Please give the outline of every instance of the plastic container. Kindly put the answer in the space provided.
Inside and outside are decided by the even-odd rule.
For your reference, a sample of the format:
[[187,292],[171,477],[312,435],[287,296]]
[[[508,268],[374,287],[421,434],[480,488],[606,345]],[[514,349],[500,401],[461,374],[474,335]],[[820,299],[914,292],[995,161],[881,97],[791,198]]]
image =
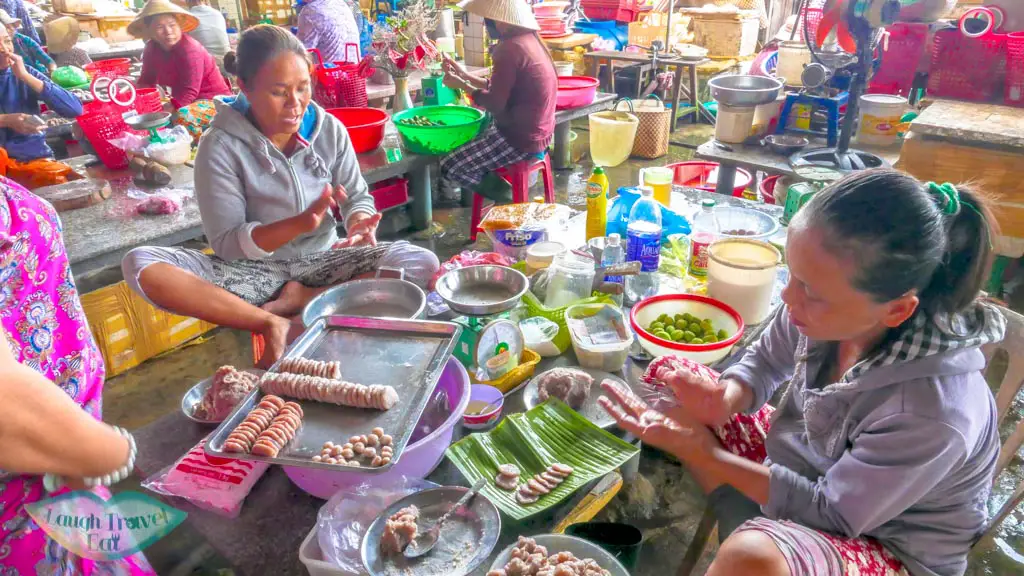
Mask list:
[[588,21],[577,21],[574,25],[574,29],[579,32],[587,34],[594,34],[605,40],[609,40],[613,41],[617,44],[616,49],[620,50],[626,46],[628,42],[628,26],[625,24],[621,24],[613,20],[602,20],[593,18]]
[[731,238],[717,241],[709,249],[708,278],[707,295],[728,305],[739,313],[745,324],[758,324],[768,316],[776,278],[776,269],[781,262],[781,254],[777,248],[764,241]]
[[654,194],[654,199],[664,207],[671,207],[671,194],[674,176],[674,171],[666,167],[648,167],[640,169],[640,185],[653,188]]
[[494,387],[484,384],[472,384],[470,390],[470,403],[475,403],[494,404],[490,408],[480,414],[472,415],[463,413],[462,425],[467,428],[475,430],[486,428],[496,422],[500,417],[502,409],[504,397],[501,391]]
[[540,270],[548,268],[557,256],[563,254],[566,250],[565,246],[560,243],[552,241],[544,241],[533,244],[527,249],[525,262],[526,266],[525,274],[531,275]]
[[519,327],[523,334],[525,345],[528,349],[534,350],[542,357],[554,357],[562,353],[554,343],[561,327],[556,323],[546,318],[539,316],[533,316],[519,321]]
[[789,86],[802,87],[802,74],[805,66],[811,63],[811,52],[803,39],[782,41],[779,45],[778,52],[778,58],[775,76]]
[[401,177],[396,177],[375,184],[370,191],[371,196],[374,198],[375,208],[380,212],[399,206],[406,204],[409,200],[408,193],[408,180]]
[[156,113],[163,111],[162,99],[158,88],[137,88],[134,106],[135,111],[139,114]]
[[598,20],[606,20],[618,22],[629,23],[634,22],[641,11],[637,3],[633,0],[583,0],[582,7],[585,14],[589,19]]
[[566,251],[555,257],[548,271],[549,277],[545,306],[549,308],[555,308],[572,304],[590,296],[595,275],[595,268],[593,260],[570,251]]
[[606,168],[618,166],[628,158],[632,151],[639,123],[638,118],[629,112],[606,111],[589,114],[590,142],[590,153],[594,164]]
[[[482,127],[485,115],[481,110],[466,106],[446,106],[427,106],[411,108],[398,113],[393,116],[394,123],[401,137],[404,146],[409,152],[427,155],[445,155],[476,138]],[[415,116],[419,116],[434,122],[443,122],[445,125],[433,126],[420,126],[405,124],[401,120]]]
[[719,103],[715,126],[715,138],[722,142],[739,144],[744,142],[751,134],[756,107],[734,107]]
[[536,17],[552,17],[562,15],[565,9],[569,6],[570,2],[560,1],[548,1],[546,2],[541,2],[533,5],[533,11]]
[[384,484],[400,476],[424,478],[437,467],[451,441],[455,426],[460,422],[470,397],[470,379],[464,367],[454,358],[450,358],[436,385],[447,393],[451,413],[442,425],[427,435],[406,447],[399,460],[386,472],[376,475],[349,472],[316,470],[311,468],[283,467],[285,472],[294,484],[311,495],[325,500],[342,488],[367,482]]
[[607,222],[607,212],[609,180],[601,166],[596,166],[586,185],[586,237],[588,241],[593,238],[604,236],[606,232]]
[[[630,312],[630,324],[642,348],[652,356],[674,355],[710,366],[715,362],[727,356],[742,336],[745,326],[742,318],[736,310],[722,302],[709,297],[689,294],[667,294],[652,297],[635,305]],[[717,329],[724,329],[730,334],[729,338],[716,343],[695,345],[666,340],[656,337],[644,328],[652,323],[662,314],[677,315],[675,314],[689,313],[702,319],[709,319]]]
[[592,103],[597,92],[599,81],[595,78],[583,76],[559,76],[557,79],[556,110],[561,110],[586,106]]
[[776,204],[775,188],[777,184],[782,176],[778,175],[768,176],[763,178],[759,186],[759,191],[765,204]]
[[[719,164],[714,162],[698,161],[688,161],[665,166],[674,170],[674,184],[714,193],[716,187]],[[753,179],[751,173],[739,167],[737,170],[733,192],[733,197],[741,197],[744,191],[751,183]]]
[[871,145],[885,147],[893,146],[898,142],[897,127],[903,114],[908,110],[909,105],[906,99],[900,96],[887,94],[865,94],[860,97],[859,116],[859,127],[857,137],[857,142],[864,145]]
[[345,127],[350,137],[354,151],[358,154],[372,151],[379,147],[385,135],[385,127],[389,116],[385,111],[373,108],[333,108],[326,111],[340,121]]
[[128,165],[128,161],[126,153],[108,141],[118,137],[129,130],[120,114],[113,112],[84,113],[76,119],[85,137],[95,150],[96,154],[106,167],[113,170],[125,169]]
[[565,312],[574,351],[581,367],[610,372],[617,372],[623,369],[632,341],[632,335],[627,326],[625,316],[619,307],[608,304],[582,304],[569,307]]

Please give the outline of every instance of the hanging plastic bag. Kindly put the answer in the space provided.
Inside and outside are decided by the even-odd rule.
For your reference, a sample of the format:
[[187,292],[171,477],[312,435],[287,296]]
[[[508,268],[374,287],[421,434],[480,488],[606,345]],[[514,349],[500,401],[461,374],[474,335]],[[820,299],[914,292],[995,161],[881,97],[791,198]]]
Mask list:
[[346,574],[362,576],[364,572],[360,551],[362,539],[374,519],[390,505],[410,494],[437,487],[435,483],[423,479],[403,477],[382,486],[366,483],[340,491],[333,496],[319,511],[317,524],[319,545],[324,558]]
[[[634,187],[620,187],[617,191],[617,197],[613,199],[608,211],[608,218],[606,230],[608,235],[616,233],[625,239],[630,209],[640,196],[639,189]],[[691,228],[689,221],[686,217],[662,205],[661,209],[662,221],[662,236],[663,242],[670,234],[690,234]]]

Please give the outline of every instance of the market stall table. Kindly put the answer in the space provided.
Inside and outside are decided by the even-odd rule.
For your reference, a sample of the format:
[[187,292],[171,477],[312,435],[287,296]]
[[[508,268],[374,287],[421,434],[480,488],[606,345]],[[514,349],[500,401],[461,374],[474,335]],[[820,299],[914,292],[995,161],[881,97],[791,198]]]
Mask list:
[[[685,68],[688,75],[689,87],[687,91],[690,107],[699,111],[697,68],[709,60],[705,58],[699,59],[683,59],[679,57],[670,56],[660,57],[657,61],[659,67],[675,68],[672,102],[673,113],[669,130],[675,132],[679,110],[679,105],[682,92],[683,72]],[[651,56],[645,53],[632,53],[612,51],[596,51],[583,55],[588,62],[589,73],[592,77],[599,78],[599,70],[602,63],[609,64],[609,83],[607,90],[614,93],[614,62],[624,62],[628,64],[651,64],[652,60]],[[693,115],[690,121],[697,122],[697,116]]]

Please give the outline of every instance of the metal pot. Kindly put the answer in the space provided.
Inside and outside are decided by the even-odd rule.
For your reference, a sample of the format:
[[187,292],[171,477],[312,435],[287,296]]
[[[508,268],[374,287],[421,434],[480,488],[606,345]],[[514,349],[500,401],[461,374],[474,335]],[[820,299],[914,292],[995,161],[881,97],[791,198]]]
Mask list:
[[[334,315],[385,317],[408,319],[423,318],[426,304],[426,296],[422,289],[411,282],[404,280],[403,270],[380,269],[375,278],[347,282],[328,289],[309,302],[303,310],[302,318],[304,326],[309,327],[320,317]],[[384,278],[380,277],[382,271],[398,273],[399,278]]]

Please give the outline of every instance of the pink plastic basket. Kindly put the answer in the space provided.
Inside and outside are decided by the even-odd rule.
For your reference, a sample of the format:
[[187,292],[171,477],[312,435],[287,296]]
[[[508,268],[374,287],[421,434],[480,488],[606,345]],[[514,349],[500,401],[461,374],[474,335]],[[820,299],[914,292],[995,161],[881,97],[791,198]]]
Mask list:
[[929,96],[951,98],[974,101],[991,101],[1004,89],[1007,72],[1007,35],[991,33],[978,38],[969,38],[956,29],[936,31],[932,45],[931,62],[928,85]]
[[84,114],[78,117],[77,121],[85,136],[104,165],[113,170],[126,168],[129,162],[124,151],[111,144],[109,140],[120,136],[129,130],[121,115],[108,109]]
[[1009,33],[1006,38],[1007,54],[1007,72],[1004,98],[1006,104],[1016,106],[1024,106],[1024,31]]
[[928,24],[898,22],[889,29],[888,49],[882,54],[882,65],[871,79],[868,92],[894,94],[909,96],[918,66],[925,52],[928,30]]
[[557,80],[556,109],[561,110],[589,105],[593,102],[598,88],[599,81],[595,78],[582,76],[560,76]]
[[131,61],[129,58],[118,58],[98,61],[87,64],[82,68],[94,78],[105,77],[113,79],[122,76],[127,76],[129,72]]
[[318,64],[314,69],[316,79],[313,96],[315,101],[325,108],[360,107],[366,107],[368,103],[366,79],[373,74],[374,69],[360,63],[334,62],[331,68],[325,67],[322,57],[318,49],[312,49],[308,51],[315,54]]

